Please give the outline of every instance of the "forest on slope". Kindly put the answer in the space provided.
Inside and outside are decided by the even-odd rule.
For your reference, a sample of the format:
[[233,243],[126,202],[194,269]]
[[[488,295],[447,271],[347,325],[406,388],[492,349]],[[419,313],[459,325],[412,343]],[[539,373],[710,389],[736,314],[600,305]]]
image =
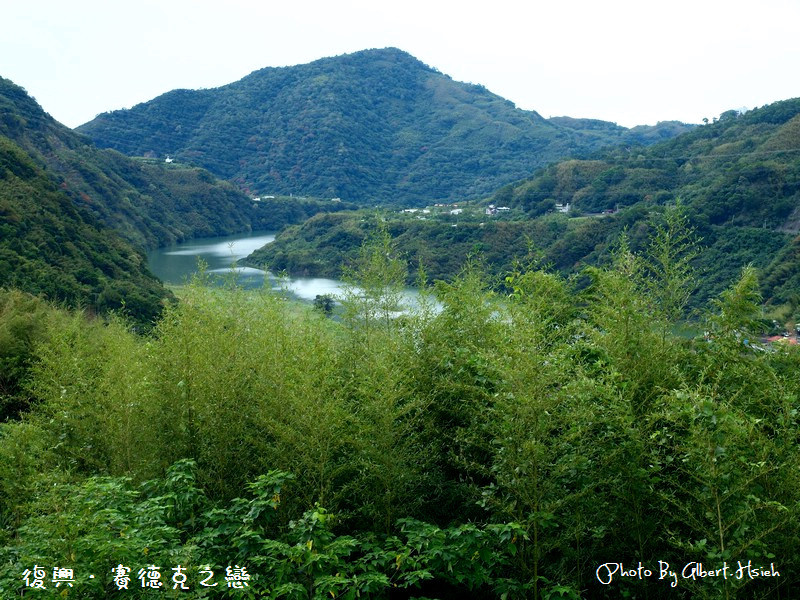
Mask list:
[[[800,352],[789,346],[764,353],[750,343],[760,314],[756,272],[749,268],[699,316],[707,336],[688,339],[671,333],[685,315],[686,290],[693,285],[686,222],[672,211],[640,254],[621,246],[609,267],[587,269],[591,284],[583,290],[549,270],[522,267],[508,274],[503,291],[493,291],[475,264],[431,291],[441,310],[424,310],[395,319],[395,302],[408,269],[385,233],[368,239],[353,270],[353,285],[338,322],[272,294],[189,286],[181,303],[168,307],[152,334],[136,334],[118,319],[106,323],[55,310],[17,293],[0,293],[4,316],[38,324],[28,368],[18,370],[18,387],[29,397],[22,419],[0,424],[0,593],[9,598],[26,591],[23,572],[46,567],[41,583],[53,591],[50,568],[73,568],[75,594],[82,598],[208,597],[429,599],[492,598],[531,600],[613,598],[767,600],[793,598],[800,583],[800,456],[797,447]],[[621,562],[628,568],[641,564],[650,575],[607,578],[600,565]],[[689,577],[682,567],[701,564],[707,570],[726,569],[728,577]],[[224,577],[234,568],[248,575],[246,590],[227,589]],[[658,579],[661,563],[668,563],[677,575]],[[160,591],[139,585],[158,578]],[[171,589],[182,575],[186,590]]]
[[387,48],[322,59],[302,66],[260,69],[239,81],[213,90],[175,90],[132,108],[103,114],[77,129],[101,145],[133,156],[173,156],[186,163],[200,166],[254,194],[286,194],[336,197],[364,204],[408,203],[418,204],[439,199],[463,199],[489,194],[502,185],[521,178],[557,158],[583,154],[609,144],[646,145],[692,128],[675,122],[629,129],[598,120],[561,118],[546,120],[534,111],[523,111],[481,86],[456,82],[401,50]]
[[[762,292],[769,303],[789,306],[793,312],[800,304],[800,247],[797,240],[800,216],[800,100],[788,100],[744,113],[724,112],[719,120],[650,147],[606,149],[588,159],[560,161],[539,171],[528,179],[499,189],[485,204],[511,207],[504,217],[486,216],[481,209],[455,217],[439,219],[386,212],[379,214],[409,261],[423,264],[433,279],[454,277],[470,254],[480,254],[491,272],[500,277],[532,250],[543,261],[565,274],[577,274],[587,265],[604,263],[624,230],[633,249],[641,249],[666,206],[680,202],[703,246],[694,264],[702,274],[693,304],[700,304],[717,295],[737,277],[742,267],[750,263],[763,271]],[[336,277],[356,256],[360,245],[377,223],[374,212],[365,211],[344,215],[320,215],[299,226],[288,228],[271,244],[250,257],[250,264],[302,273]],[[554,211],[556,204],[571,205],[566,215]]]
[[[763,291],[766,297],[777,303],[799,304],[800,270],[797,235],[800,230],[800,98],[778,102],[743,113],[728,110],[714,122],[657,145],[632,152],[622,148],[603,150],[590,160],[565,161],[542,170],[527,181],[500,190],[493,199],[519,208],[534,217],[552,208],[555,203],[569,203],[578,214],[612,210],[652,211],[665,204],[679,201],[684,205],[693,225],[707,247],[705,277],[715,294],[729,282],[736,271],[749,262],[763,270]],[[581,235],[591,239],[591,229]]]
[[56,122],[20,87],[0,77],[0,252],[0,279],[4,286],[13,287],[73,306],[84,306],[98,312],[121,308],[143,323],[155,318],[168,294],[146,268],[144,250],[199,236],[223,235],[253,229],[278,228],[321,211],[348,208],[344,203],[322,203],[312,200],[291,201],[272,199],[256,203],[229,183],[220,181],[203,169],[155,161],[137,161],[111,150],[99,150],[88,140]]
[[[0,79],[0,223],[0,280],[3,286],[16,288],[71,306],[83,306],[98,312],[124,308],[144,322],[157,317],[168,294],[158,280],[146,270],[143,251],[101,222],[98,215],[65,191],[66,179],[61,179],[61,186],[41,152],[27,150],[36,143],[29,140],[34,136],[50,148],[64,143],[66,153],[81,149],[77,136],[51,121],[21,89],[4,79]],[[64,139],[57,137],[63,128]]]
[[[674,141],[685,149],[661,160],[672,146],[637,150],[648,164],[676,161],[679,186],[661,188],[657,172],[630,172],[610,154],[558,164],[493,197],[513,207],[507,220],[437,223],[358,212],[316,216],[281,237],[312,244],[285,257],[307,267],[351,253],[346,272],[351,285],[333,319],[270,291],[212,290],[199,280],[182,291],[181,301],[162,305],[156,289],[149,331],[114,313],[105,318],[59,308],[20,290],[0,289],[0,597],[34,596],[27,583],[42,569],[44,591],[91,599],[173,597],[514,599],[597,598],[785,600],[800,590],[800,455],[797,444],[800,352],[788,345],[760,346],[762,287],[755,268],[733,266],[740,259],[778,260],[794,226],[796,109],[792,102],[722,119]],[[4,80],[0,100],[0,201],[3,253],[12,278],[30,260],[36,286],[77,287],[90,307],[104,285],[120,287],[119,305],[143,292],[140,246],[229,226],[226,203],[242,197],[201,169],[144,162],[93,147],[51,121],[20,89]],[[600,210],[604,198],[582,184],[599,161],[624,171],[598,180],[608,194],[641,193],[610,216],[539,214],[541,202],[571,201],[581,212]],[[430,288],[420,269],[421,311],[397,316],[397,297],[419,261],[440,281]],[[651,568],[651,575],[601,580],[602,563]],[[694,326],[706,335],[678,335],[698,284],[711,299],[694,303]],[[701,261],[711,261],[730,281],[715,295]],[[726,569],[730,577],[684,578],[682,566]],[[228,588],[223,577],[233,569],[248,577],[245,591]],[[253,203],[246,197],[237,219],[279,203]],[[74,588],[54,588],[56,568],[69,572]],[[721,158],[726,168],[702,170],[706,155]],[[662,562],[676,570],[675,582],[657,578]],[[588,132],[603,125],[571,123]],[[219,587],[201,587],[207,573]],[[770,162],[754,170],[748,158]],[[549,172],[561,188],[544,185]],[[172,589],[183,574],[187,590]]]

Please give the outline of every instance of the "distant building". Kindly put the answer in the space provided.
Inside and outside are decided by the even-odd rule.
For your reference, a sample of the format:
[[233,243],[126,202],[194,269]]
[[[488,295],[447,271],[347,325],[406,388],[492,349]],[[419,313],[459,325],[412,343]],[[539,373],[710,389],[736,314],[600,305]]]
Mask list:
[[499,207],[494,205],[489,205],[485,210],[485,214],[490,216],[494,216],[498,214],[498,212],[503,211],[503,212],[512,210],[508,207],[502,206]]

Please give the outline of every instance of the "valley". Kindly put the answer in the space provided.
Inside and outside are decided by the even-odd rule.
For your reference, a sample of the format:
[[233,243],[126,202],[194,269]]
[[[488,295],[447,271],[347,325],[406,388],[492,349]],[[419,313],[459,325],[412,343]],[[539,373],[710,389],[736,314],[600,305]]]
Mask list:
[[0,78],[0,597],[110,598],[487,599],[619,598],[777,600],[795,597],[799,584],[800,454],[797,447],[800,350],[781,340],[800,320],[800,99],[790,99],[745,111],[726,111],[702,126],[666,121],[632,129],[593,119],[540,116],[474,84],[460,83],[395,47],[360,51],[289,67],[267,67],[219,88],[174,90],[126,109],[104,113],[73,131],[57,122],[19,85]]

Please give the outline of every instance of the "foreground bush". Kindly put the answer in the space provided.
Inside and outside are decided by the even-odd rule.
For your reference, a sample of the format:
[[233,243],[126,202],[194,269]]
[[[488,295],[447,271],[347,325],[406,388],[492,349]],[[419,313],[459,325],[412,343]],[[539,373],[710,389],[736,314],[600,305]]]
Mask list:
[[[137,570],[159,565],[166,585],[179,564],[195,585],[181,597],[233,594],[242,597],[344,598],[791,598],[799,582],[800,453],[797,446],[800,355],[793,347],[766,352],[756,344],[759,303],[756,273],[749,269],[694,325],[708,335],[686,338],[671,333],[682,315],[691,276],[678,220],[659,228],[652,255],[635,256],[622,243],[610,268],[589,270],[581,287],[534,265],[508,274],[502,294],[473,266],[450,284],[438,284],[428,310],[397,317],[392,306],[403,271],[385,238],[370,241],[352,275],[364,287],[348,295],[339,321],[271,295],[190,287],[148,336],[136,335],[121,321],[100,322],[65,316],[45,325],[20,386],[33,400],[21,419],[0,428],[1,585],[4,596],[24,591],[23,572],[37,566],[73,568],[77,582],[71,597],[101,598],[114,593],[111,568],[126,565],[134,588],[143,595]],[[222,573],[239,565],[251,574],[248,589],[228,589]],[[681,577],[685,566],[724,571],[729,577]],[[638,573],[601,581],[605,563]],[[197,579],[207,565],[221,586],[199,589]],[[732,576],[740,563],[761,568],[759,578]],[[659,566],[668,563],[677,576],[658,580]]]

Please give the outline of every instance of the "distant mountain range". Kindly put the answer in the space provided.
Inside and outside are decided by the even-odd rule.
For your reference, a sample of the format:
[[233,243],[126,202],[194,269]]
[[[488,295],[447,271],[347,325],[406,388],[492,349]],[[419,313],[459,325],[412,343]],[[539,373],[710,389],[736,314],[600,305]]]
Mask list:
[[[548,262],[566,272],[577,272],[582,265],[600,262],[624,228],[635,246],[647,237],[649,217],[680,199],[707,248],[701,256],[704,298],[717,292],[749,261],[763,270],[765,296],[774,302],[800,307],[800,99],[781,102],[742,114],[728,110],[713,124],[695,127],[673,122],[627,129],[602,121],[564,117],[548,119],[518,108],[480,86],[457,83],[400,50],[368,50],[295,67],[262,69],[235,83],[212,90],[176,90],[134,108],[102,115],[74,132],[56,122],[20,87],[0,77],[0,283],[55,300],[103,311],[123,308],[140,320],[153,319],[169,294],[146,269],[143,250],[202,235],[218,235],[301,222],[313,214],[353,208],[355,204],[304,199],[300,195],[343,198],[363,205],[416,205],[481,197],[512,208],[516,220],[441,227],[432,221],[398,221],[389,227],[408,257],[429,262],[431,276],[447,278],[460,268],[459,254],[481,249],[499,273],[535,239]],[[368,232],[363,213],[320,216],[289,230],[256,259],[272,267],[334,275]],[[583,219],[550,214],[556,203],[570,205]]]
[[[625,223],[633,234],[649,212],[668,203],[681,202],[707,249],[698,262],[704,269],[704,286],[710,295],[718,293],[749,262],[761,268],[764,296],[774,303],[789,303],[800,307],[800,133],[800,98],[778,102],[743,113],[731,109],[721,114],[719,120],[653,146],[632,151],[622,147],[605,149],[587,160],[562,161],[539,171],[528,179],[498,191],[494,201],[509,204],[534,217],[552,209],[555,203],[570,204],[574,211],[592,214],[607,210],[620,210],[619,223]],[[606,240],[606,225],[594,219],[553,247],[553,263],[565,269],[584,259],[579,247],[597,255],[592,241]]]
[[[468,255],[478,250],[491,271],[500,276],[513,268],[513,258],[525,256],[533,240],[543,262],[565,273],[578,273],[585,266],[609,261],[609,252],[624,230],[634,250],[644,248],[663,207],[680,201],[703,249],[695,262],[701,280],[695,305],[717,295],[739,275],[743,266],[752,264],[760,269],[764,299],[773,304],[800,309],[800,99],[778,102],[743,114],[728,110],[718,120],[648,148],[620,146],[599,151],[589,158],[563,160],[541,169],[526,179],[500,188],[492,198],[493,205],[510,207],[513,221],[482,216],[469,220],[454,217],[450,222],[388,216],[385,225],[411,266],[423,262],[430,277],[448,279],[460,270]],[[374,227],[367,214],[318,215],[300,226],[288,228],[272,243],[249,258],[251,265],[317,276],[339,276],[342,267],[356,258],[359,246]],[[571,207],[566,215],[555,211],[556,205]]]
[[399,49],[387,48],[322,59],[305,65],[258,70],[239,81],[216,89],[173,91],[127,110],[105,113],[77,129],[101,147],[111,148],[132,156],[173,157],[187,163],[200,166],[254,194],[287,194],[342,198],[363,204],[386,203],[424,204],[433,200],[455,200],[488,195],[504,184],[526,177],[535,169],[567,156],[581,156],[610,144],[650,144],[692,129],[676,121],[629,129],[601,121],[563,117],[544,120],[537,112],[522,110],[481,86],[456,82]]

